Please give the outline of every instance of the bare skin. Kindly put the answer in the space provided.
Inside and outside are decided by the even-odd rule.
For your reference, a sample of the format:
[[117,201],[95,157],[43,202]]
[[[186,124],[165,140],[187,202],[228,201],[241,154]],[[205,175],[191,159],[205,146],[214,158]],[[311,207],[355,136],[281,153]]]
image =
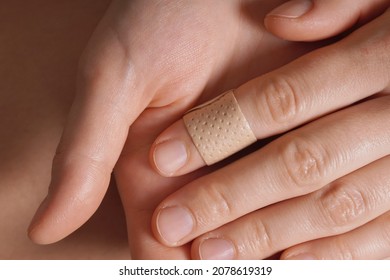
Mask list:
[[[253,2],[213,2],[219,9],[206,9],[202,2],[191,2],[190,6],[160,6],[161,2],[136,2],[118,1],[114,2],[91,41],[82,60],[78,91],[53,167],[53,174],[49,196],[41,206],[30,227],[30,238],[39,243],[51,243],[63,238],[83,224],[95,211],[105,194],[112,169],[122,154],[115,169],[125,210],[132,250],[136,258],[188,258],[190,254],[188,241],[207,231],[212,231],[193,242],[192,258],[202,257],[200,250],[204,240],[224,236],[240,250],[233,251],[233,258],[262,258],[301,242],[326,236],[330,233],[342,234],[348,241],[348,230],[353,229],[385,212],[385,200],[377,200],[374,208],[367,204],[367,211],[352,223],[346,223],[341,227],[325,227],[323,232],[314,231],[319,227],[312,223],[313,229],[302,241],[299,230],[294,232],[298,238],[281,242],[270,242],[267,234],[285,232],[275,227],[250,227],[238,236],[235,224],[227,224],[217,232],[213,228],[254,210],[254,204],[248,209],[239,207],[245,212],[230,212],[219,219],[218,215],[209,217],[210,213],[223,214],[224,201],[215,196],[226,199],[224,187],[219,182],[206,190],[204,199],[199,199],[200,204],[207,202],[207,193],[213,203],[207,204],[213,211],[201,211],[209,209],[198,204],[191,209],[202,208],[197,217],[195,230],[183,238],[167,240],[158,226],[158,211],[153,222],[156,237],[163,243],[174,248],[168,248],[156,242],[151,234],[149,222],[154,208],[161,199],[202,173],[195,173],[187,177],[163,179],[148,166],[148,147],[164,126],[171,123],[195,103],[195,99],[202,96],[198,101],[206,100],[228,88],[237,87],[244,82],[284,64],[304,51],[299,44],[294,47],[265,34],[257,15],[269,10],[281,3]],[[380,26],[386,26],[387,20],[386,15],[367,28],[339,44],[313,54],[296,62],[304,74],[306,68],[318,70],[308,57],[326,60],[338,48],[347,52],[347,57],[374,45],[373,59],[386,53],[387,32],[381,32]],[[359,110],[373,113],[380,104],[387,104],[386,98],[370,102],[303,128],[307,135],[327,133],[318,128],[330,125],[332,134],[339,140],[336,132],[344,131],[346,123],[336,121],[341,115],[355,121]],[[369,71],[377,83],[367,87],[367,92],[357,92],[356,100],[343,101],[335,107],[326,105],[321,115],[377,92],[387,92],[387,63],[380,64],[379,73]],[[288,202],[280,201],[301,193],[293,193],[283,197],[284,192],[277,192],[280,197],[264,196],[271,201],[260,201],[257,207],[279,201],[284,213],[295,213],[300,218],[298,206],[307,207],[312,201],[310,197],[291,211]],[[157,211],[184,197],[183,203],[196,201],[203,188],[193,188],[195,196],[187,192],[191,188],[187,187],[167,199]],[[356,158],[352,165],[346,161],[348,168],[358,168],[386,155],[386,149],[374,150],[365,158]],[[317,182],[313,191],[353,170],[326,165],[331,175]],[[386,123],[378,121],[375,114],[369,115],[379,131],[371,130],[369,134],[385,138]],[[319,115],[310,115],[306,110],[298,124],[291,122],[273,133],[282,132]],[[368,43],[379,39],[380,45],[353,44],[372,31],[379,36],[372,38],[368,37]],[[237,222],[252,226],[259,216],[264,220],[262,211]],[[216,174],[232,173],[230,169],[244,165],[246,161],[240,161]],[[366,193],[355,184],[353,188],[365,202],[370,193]],[[353,10],[358,17],[336,17],[351,23],[365,13]],[[359,202],[341,185],[339,194],[346,193],[347,201]],[[325,23],[317,39],[332,35]],[[272,65],[265,62],[271,53],[278,54]],[[296,139],[290,136],[277,142],[291,148],[288,139]],[[186,27],[197,32],[182,33],[176,26]],[[214,26],[216,20],[226,33],[210,28]],[[153,17],[138,17],[140,11],[152,13]],[[348,1],[325,2],[318,0],[315,4],[328,3],[347,3]],[[238,3],[250,4],[245,8],[236,10]],[[265,209],[266,217],[271,218],[274,211]],[[279,159],[276,149],[275,153],[269,152],[270,158]],[[352,25],[339,24],[339,32]],[[220,17],[208,14],[209,11],[219,11]],[[253,174],[241,174],[251,181]],[[374,191],[384,182],[376,181]],[[351,131],[359,131],[359,126],[352,126]],[[364,0],[359,7],[366,10]],[[215,48],[204,47],[211,42]],[[381,170],[380,165],[374,165],[376,171]],[[349,213],[355,209],[341,208]],[[311,93],[309,86],[303,93]],[[204,183],[215,174],[204,178]],[[269,177],[283,179],[282,175]],[[380,0],[371,2],[387,4]],[[206,40],[210,35],[215,41]],[[283,70],[291,70],[292,64]],[[367,168],[363,174],[371,174]],[[131,124],[130,135],[126,134]],[[267,154],[267,149],[259,151]],[[315,78],[309,81],[322,81]]]

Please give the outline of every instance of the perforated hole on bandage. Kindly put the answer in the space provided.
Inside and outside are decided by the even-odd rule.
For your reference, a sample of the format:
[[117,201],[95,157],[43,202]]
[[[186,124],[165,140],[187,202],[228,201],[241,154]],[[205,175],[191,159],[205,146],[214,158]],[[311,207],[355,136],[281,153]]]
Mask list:
[[187,130],[199,152],[207,165],[211,165],[224,159],[257,141],[255,136],[241,110],[232,90],[231,90],[204,104],[194,108],[185,114],[183,118]]

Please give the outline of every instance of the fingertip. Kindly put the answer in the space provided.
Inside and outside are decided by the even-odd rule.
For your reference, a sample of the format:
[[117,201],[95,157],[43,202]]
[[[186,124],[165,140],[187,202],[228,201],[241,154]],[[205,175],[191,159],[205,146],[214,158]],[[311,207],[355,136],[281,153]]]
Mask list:
[[31,241],[39,245],[46,245],[51,244],[57,242],[66,237],[69,233],[69,231],[64,229],[62,225],[55,222],[56,220],[58,221],[61,219],[55,218],[53,219],[55,212],[51,211],[52,205],[51,199],[48,195],[43,201],[37,210],[27,230],[27,234]]
[[188,159],[188,149],[185,141],[178,139],[170,139],[163,141],[158,141],[153,145],[151,154],[152,160],[153,165],[158,173],[163,176],[167,177],[171,177],[180,172],[180,169],[184,167],[187,163]]
[[202,259],[200,253],[200,246],[202,238],[203,237],[201,237],[194,239],[191,245],[191,259],[196,260],[200,260]]
[[279,18],[284,19],[296,19],[300,18],[312,10],[313,6],[313,1],[307,0],[293,0],[287,2],[276,8],[269,13],[268,13],[267,17]]
[[60,240],[61,239],[54,239],[54,240],[45,235],[42,231],[38,223],[33,226],[29,226],[27,233],[28,236],[30,240],[34,243],[38,245],[46,245],[54,243]]
[[78,229],[93,215],[103,199],[108,183],[105,174],[96,175],[94,178],[84,178],[82,183],[74,172],[71,172],[60,179],[54,172],[52,182],[49,188],[50,192],[38,208],[27,230],[28,237],[35,243],[40,244],[49,244],[57,242],[63,239]]
[[303,40],[302,36],[306,36],[300,32],[297,32],[300,27],[300,25],[304,25],[305,15],[309,13],[313,8],[313,2],[308,0],[293,0],[287,2],[276,8],[266,15],[264,20],[264,24],[267,30],[273,34],[283,39],[287,40],[296,41]]
[[44,235],[45,231],[42,231],[42,226],[41,226],[45,211],[47,207],[48,200],[47,196],[40,205],[37,210],[33,217],[27,230],[27,234],[30,240],[35,243],[40,245],[44,245],[56,242],[58,240],[50,240]]
[[51,244],[57,242],[61,240],[71,233],[73,230],[69,231],[65,226],[58,222],[62,220],[58,217],[56,217],[57,214],[55,210],[53,211],[53,207],[49,197],[46,197],[41,204],[35,214],[27,230],[27,234],[31,241],[39,245],[46,245]]
[[199,260],[232,260],[237,259],[237,251],[232,241],[228,239],[226,239],[222,236],[215,236],[211,233],[212,234],[207,234],[198,238],[194,240],[191,249],[191,253],[192,259]]
[[154,237],[157,241],[164,245],[169,247],[169,245],[167,243],[166,245],[163,239],[162,239],[159,231],[157,222],[160,206],[158,206],[154,211],[152,215],[151,222],[151,230]]
[[285,3],[268,13],[264,20],[264,25],[269,32],[283,39],[291,41],[302,41],[302,42],[326,39],[336,35],[346,30],[355,24],[359,17],[360,13],[363,8],[361,2],[352,7],[348,2],[336,1],[320,1],[298,0],[293,0]]
[[153,168],[161,175],[165,177],[171,177],[183,175],[193,171],[205,165],[203,160],[186,129],[183,120],[179,120],[172,125],[160,134],[153,144],[150,151],[150,161]]
[[185,241],[192,232],[194,228],[195,224],[194,218],[191,212],[187,208],[180,206],[166,206],[160,205],[156,210],[153,216],[152,221],[152,230],[154,235],[159,242],[166,246],[171,247],[177,247],[182,245],[186,243]]

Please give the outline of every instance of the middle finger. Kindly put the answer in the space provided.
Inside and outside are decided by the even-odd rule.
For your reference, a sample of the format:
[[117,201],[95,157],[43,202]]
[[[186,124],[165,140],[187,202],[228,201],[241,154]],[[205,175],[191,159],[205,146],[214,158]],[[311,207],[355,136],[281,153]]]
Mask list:
[[347,174],[389,154],[390,150],[390,123],[385,121],[390,113],[390,97],[386,96],[374,99],[328,116],[287,134],[260,150],[224,168],[190,183],[163,201],[155,211],[152,224],[155,235],[163,243],[169,246],[177,246],[185,243],[204,233],[219,227],[246,214],[268,205],[294,197],[312,192]]

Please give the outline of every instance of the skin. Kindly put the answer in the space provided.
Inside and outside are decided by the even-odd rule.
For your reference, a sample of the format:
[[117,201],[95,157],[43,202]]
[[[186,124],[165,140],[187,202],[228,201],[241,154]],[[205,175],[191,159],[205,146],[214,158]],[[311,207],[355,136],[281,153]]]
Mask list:
[[[127,215],[129,233],[132,237],[138,229],[144,231],[147,225],[148,235],[141,240],[153,239],[153,243],[163,248],[152,236],[150,229],[150,217],[153,209],[172,189],[163,190],[163,186],[167,184],[148,164],[148,151],[152,142],[160,131],[195,103],[196,93],[207,92],[209,97],[223,90],[237,85],[252,77],[269,71],[289,61],[316,46],[297,43],[287,43],[266,33],[262,23],[263,15],[277,5],[276,1],[250,3],[232,2],[226,7],[226,1],[214,1],[220,11],[220,16],[207,16],[210,10],[205,8],[203,1],[189,3],[162,8],[152,1],[134,1],[128,7],[126,1],[114,1],[92,37],[80,63],[78,90],[63,137],[55,158],[49,195],[31,224],[29,232],[31,238],[38,243],[49,243],[57,241],[76,229],[95,211],[106,191],[108,178],[111,172],[109,162],[115,163],[115,149],[121,150],[122,134],[126,141],[128,126],[136,116],[138,110],[144,111],[132,125],[128,139],[144,139],[132,143],[124,150],[116,168],[123,170],[137,180],[135,187],[122,175],[117,177],[122,199]],[[132,218],[140,213],[134,209],[147,206],[149,218],[142,217],[142,226],[136,227]],[[162,191],[157,196],[147,192],[149,203],[137,194],[150,187],[158,188]],[[146,13],[156,13],[155,18],[161,18],[162,24],[151,18],[142,16],[138,12],[141,6]],[[178,20],[189,26],[184,33],[176,28]],[[175,189],[195,177],[191,176],[175,182]],[[215,48],[206,48],[210,38],[220,44]],[[119,41],[110,24],[123,31]],[[270,52],[278,52],[277,59],[267,60]],[[120,43],[128,41],[128,50],[124,53]],[[132,248],[143,242],[130,238]],[[158,28],[161,24],[171,32],[161,33]],[[118,21],[123,14],[134,21]],[[147,109],[134,107],[149,101]],[[135,257],[152,257],[150,252],[143,256],[138,252]],[[234,26],[226,36],[226,24]],[[135,73],[144,83],[133,81]],[[173,67],[167,62],[173,59],[178,62]],[[119,165],[136,158],[134,164]],[[195,13],[192,19],[188,19],[187,12]],[[140,18],[149,19],[148,23],[140,22]],[[145,44],[151,48],[149,53],[145,51]],[[113,103],[127,108],[111,107]],[[142,173],[146,162],[148,173]],[[183,54],[177,58],[178,50]],[[172,22],[172,16],[179,18]],[[101,126],[111,128],[101,130]],[[174,45],[172,38],[177,38]],[[157,182],[156,187],[150,182]],[[197,29],[190,33],[191,28]],[[155,57],[150,56],[156,51]],[[92,158],[86,155],[92,153]],[[207,17],[209,21],[203,22]]]
[[[240,2],[244,6],[236,6],[238,2],[213,2],[217,9],[204,9],[200,2],[191,2],[190,6],[159,6],[157,2],[144,3],[135,1],[130,5],[122,1],[114,1],[96,31],[81,61],[77,95],[53,165],[53,175],[49,195],[40,208],[30,227],[30,237],[37,243],[49,243],[59,240],[76,229],[92,215],[104,196],[112,169],[116,163],[116,176],[125,210],[132,250],[136,258],[190,258],[190,249],[188,241],[200,234],[213,229],[206,226],[177,242],[169,244],[162,239],[156,226],[156,214],[152,225],[159,240],[164,244],[176,247],[168,249],[155,241],[148,225],[153,209],[162,198],[195,178],[220,166],[177,179],[173,178],[162,179],[148,164],[148,147],[161,130],[180,116],[197,101],[201,102],[229,88],[237,87],[244,82],[284,64],[305,50],[301,45],[289,45],[265,33],[261,24],[262,17],[252,11],[268,11],[280,4],[275,2]],[[256,254],[256,246],[240,251],[238,258],[256,258],[268,256],[302,241],[298,240],[283,243],[283,248],[270,247],[260,255]],[[347,21],[338,29],[343,30],[360,19],[361,11],[357,10],[354,17],[339,17]],[[320,25],[316,33],[324,37],[331,36],[330,25]],[[271,50],[280,54],[272,62],[272,66],[264,62]],[[196,22],[196,32],[181,33],[177,28],[178,21],[190,31]],[[199,242],[194,241],[192,251],[192,257],[199,258]],[[361,6],[371,16],[387,3],[378,1],[371,13]],[[155,17],[137,17],[139,11],[146,10]],[[299,122],[279,128],[281,132],[296,126]],[[218,201],[214,199],[216,214],[220,208]],[[155,26],[155,20],[148,22],[149,18],[160,19],[159,25]],[[210,10],[222,12],[212,16],[207,14]],[[206,43],[214,42],[213,48],[205,48]],[[334,179],[345,174],[341,172],[332,175]],[[300,62],[303,70],[306,63],[304,57]],[[339,108],[354,101],[339,103]],[[331,112],[335,107],[328,108],[322,114]],[[190,21],[185,11],[193,13]],[[249,236],[248,243],[259,236]],[[214,226],[213,221],[205,220],[206,224]],[[163,26],[169,32],[163,32],[158,26]],[[228,218],[243,215],[232,213]],[[189,188],[185,187],[180,192],[185,193]],[[229,221],[219,220],[218,225]],[[180,193],[175,193],[165,203]],[[322,237],[317,231],[313,236]],[[174,57],[176,64],[169,63]],[[224,29],[209,29],[216,26]],[[236,240],[242,243],[245,249],[245,241]],[[131,21],[121,21],[124,17]],[[132,124],[129,135],[127,129]],[[275,198],[282,200],[288,196]],[[144,28],[136,29],[137,24]],[[250,235],[251,230],[243,231]],[[197,57],[196,61],[188,57]],[[226,232],[235,232],[228,228]],[[179,17],[172,22],[172,17]],[[150,34],[146,39],[143,34]],[[359,223],[348,226],[356,227]],[[386,88],[384,80],[382,89]],[[207,40],[208,36],[214,40]]]
[[[258,139],[276,134],[313,120],[317,120],[285,135],[258,151],[216,172],[188,184],[164,200],[158,207],[153,216],[153,230],[160,242],[169,246],[179,246],[192,240],[192,258],[205,258],[206,251],[211,258],[223,258],[226,250],[231,253],[229,258],[242,259],[265,258],[292,246],[298,245],[283,254],[283,258],[359,259],[388,257],[390,250],[388,242],[388,190],[389,175],[383,170],[388,170],[389,140],[388,108],[390,83],[389,72],[390,59],[388,52],[390,35],[387,29],[390,18],[389,10],[337,43],[313,52],[276,71],[250,81],[236,89],[236,97],[244,114]],[[189,157],[184,166],[171,176],[184,174],[205,165],[182,124],[180,120],[160,135],[152,147],[152,155],[162,141],[181,139],[187,147]],[[172,221],[173,209],[182,209],[191,215],[192,230],[177,237],[172,234],[177,229]],[[281,27],[291,28],[297,19],[281,16],[280,9],[268,16],[266,23],[270,26],[280,19],[279,34],[285,34]],[[316,5],[301,21],[311,21],[312,14],[318,13]],[[333,9],[332,3],[317,1],[318,7]],[[358,105],[349,107],[352,103],[373,96]],[[222,243],[228,244],[230,249],[220,249]],[[160,173],[162,168],[152,162]],[[360,7],[364,12],[366,1]],[[364,138],[358,137],[364,130]],[[175,220],[180,220],[175,212]],[[358,8],[355,13],[362,14]]]

